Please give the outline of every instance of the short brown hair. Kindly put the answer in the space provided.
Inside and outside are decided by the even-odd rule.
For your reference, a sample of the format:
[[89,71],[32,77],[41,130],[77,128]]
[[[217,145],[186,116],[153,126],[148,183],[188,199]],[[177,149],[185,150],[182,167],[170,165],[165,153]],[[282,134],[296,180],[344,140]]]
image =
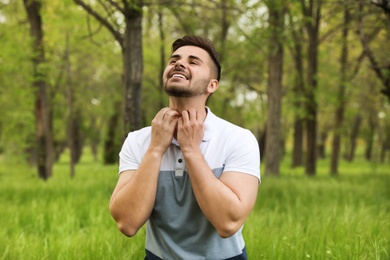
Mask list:
[[217,77],[218,82],[220,80],[221,70],[221,66],[218,60],[218,54],[215,49],[213,43],[209,39],[198,36],[189,36],[187,35],[182,38],[180,38],[174,41],[172,45],[172,52],[174,52],[181,47],[189,45],[191,46],[195,46],[203,49],[208,52],[216,67]]

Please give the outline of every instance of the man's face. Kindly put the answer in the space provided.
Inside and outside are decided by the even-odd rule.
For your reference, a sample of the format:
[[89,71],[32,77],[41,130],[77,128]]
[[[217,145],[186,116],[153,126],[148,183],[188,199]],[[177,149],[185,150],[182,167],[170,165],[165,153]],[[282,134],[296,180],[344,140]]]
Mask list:
[[206,51],[201,48],[194,46],[183,46],[176,50],[171,56],[163,75],[164,87],[165,92],[170,96],[179,97],[192,97],[207,94],[207,88],[212,78],[211,59]]

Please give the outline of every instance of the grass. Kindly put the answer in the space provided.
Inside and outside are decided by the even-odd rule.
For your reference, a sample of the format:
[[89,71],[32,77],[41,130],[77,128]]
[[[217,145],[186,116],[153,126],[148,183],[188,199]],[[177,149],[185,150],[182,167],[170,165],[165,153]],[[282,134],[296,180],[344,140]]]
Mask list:
[[[282,168],[282,176],[278,178],[263,176],[256,205],[244,228],[244,234],[250,259],[390,259],[390,165],[372,165],[363,161],[352,164],[344,163],[340,165],[340,177],[331,177],[327,175],[328,161],[321,161],[318,166],[319,170],[318,176],[309,178],[303,175],[303,169],[290,170],[285,164]],[[35,170],[23,165],[0,160],[0,259],[143,259],[144,249],[145,229],[141,229],[135,237],[127,238],[118,231],[108,211],[108,204],[111,193],[117,181],[117,166],[103,166],[87,157],[76,167],[76,178],[69,179],[69,166],[64,158],[54,166],[54,176],[45,183],[36,177]]]

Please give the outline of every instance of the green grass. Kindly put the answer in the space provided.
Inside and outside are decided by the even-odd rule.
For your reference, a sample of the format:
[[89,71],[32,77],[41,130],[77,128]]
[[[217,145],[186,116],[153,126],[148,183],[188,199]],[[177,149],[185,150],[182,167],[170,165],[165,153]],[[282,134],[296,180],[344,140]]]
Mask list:
[[[372,165],[363,161],[351,164],[345,163],[340,164],[340,177],[331,177],[327,175],[328,161],[321,161],[318,166],[319,170],[318,176],[309,178],[303,175],[303,169],[290,170],[285,164],[282,168],[282,176],[278,178],[263,176],[257,203],[244,228],[244,234],[250,259],[390,259],[390,165]],[[145,229],[141,229],[135,237],[127,238],[118,231],[108,211],[108,205],[111,194],[117,180],[117,166],[103,166],[87,157],[76,167],[76,178],[69,179],[69,167],[65,159],[55,165],[53,177],[46,182],[39,180],[36,176],[35,170],[23,165],[0,160],[0,259],[143,259],[144,249]]]

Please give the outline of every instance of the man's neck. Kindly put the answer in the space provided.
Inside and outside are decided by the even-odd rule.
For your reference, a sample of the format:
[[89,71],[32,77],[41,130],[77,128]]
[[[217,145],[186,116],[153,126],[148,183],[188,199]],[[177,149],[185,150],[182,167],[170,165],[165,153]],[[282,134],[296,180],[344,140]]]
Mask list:
[[198,115],[198,117],[202,118],[204,122],[207,115],[207,110],[203,101],[201,102],[194,100],[191,98],[174,98],[170,97],[169,107],[177,111],[178,111],[181,115],[182,111],[187,111],[191,108],[193,108],[197,111]]

